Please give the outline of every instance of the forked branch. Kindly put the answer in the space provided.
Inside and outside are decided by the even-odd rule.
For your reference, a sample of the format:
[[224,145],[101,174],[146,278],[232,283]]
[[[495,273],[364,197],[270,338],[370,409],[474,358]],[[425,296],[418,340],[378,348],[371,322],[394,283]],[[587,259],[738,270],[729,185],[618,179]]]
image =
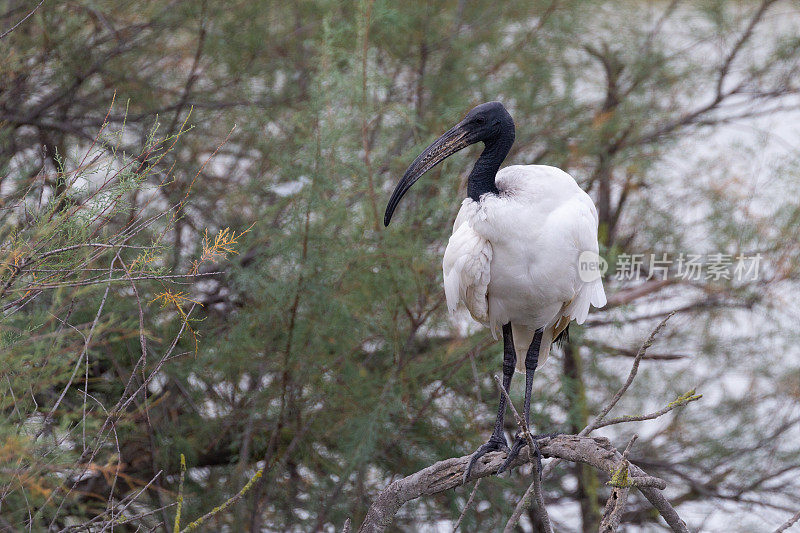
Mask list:
[[[462,457],[446,459],[392,483],[383,490],[373,502],[359,531],[363,533],[378,533],[384,531],[393,521],[396,514],[405,503],[420,497],[437,494],[462,485],[463,474],[470,458],[468,454]],[[544,458],[559,458],[573,462],[585,463],[606,473],[610,478],[625,463],[622,455],[607,438],[571,435],[561,435],[553,437],[545,437],[536,440]],[[649,475],[633,464],[629,464],[629,483],[640,490],[670,524],[672,515],[678,516],[659,491],[667,486],[665,481]],[[506,454],[502,452],[491,452],[482,457],[473,467],[470,480],[481,478],[495,474],[505,460]],[[511,466],[516,467],[529,463],[531,459],[526,446]]]
[[[629,487],[636,487],[659,513],[674,532],[689,533],[686,525],[661,492],[666,486],[666,482],[650,475],[632,463],[603,437],[592,437],[587,435],[596,428],[617,423],[654,418],[699,398],[693,391],[679,398],[657,413],[636,417],[622,417],[606,420],[607,415],[629,388],[637,373],[639,363],[648,348],[673,314],[672,312],[656,327],[638,351],[628,377],[623,385],[590,424],[577,435],[562,435],[536,439],[543,458],[555,458],[545,470],[545,476],[561,460],[587,464],[606,473],[623,501],[610,502],[605,521],[612,532],[619,522]],[[465,456],[441,461],[402,479],[395,481],[383,490],[373,502],[360,529],[359,533],[376,533],[384,531],[393,521],[396,514],[405,503],[420,497],[440,493],[463,484],[462,476],[471,456]],[[491,452],[479,459],[472,469],[470,480],[482,478],[496,473],[506,458],[505,452]],[[536,479],[519,503],[509,522],[512,528],[519,519],[521,510],[525,508],[538,479],[534,472]],[[511,468],[530,462],[529,444],[512,463]],[[543,500],[539,496],[539,509],[544,512]],[[523,431],[527,429],[522,421],[521,427]]]

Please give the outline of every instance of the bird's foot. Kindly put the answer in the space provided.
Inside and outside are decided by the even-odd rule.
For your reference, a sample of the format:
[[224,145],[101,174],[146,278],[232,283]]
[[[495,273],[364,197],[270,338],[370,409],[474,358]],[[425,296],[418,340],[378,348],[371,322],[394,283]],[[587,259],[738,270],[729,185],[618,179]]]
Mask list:
[[[518,432],[515,437],[509,453],[506,459],[497,472],[498,476],[507,470],[523,448],[528,445],[527,439],[522,432]],[[559,435],[562,433],[548,433],[550,434],[531,435],[531,440],[534,446],[532,457],[535,458],[537,471],[540,477],[542,473],[542,459],[537,440],[543,438],[551,438]]]
[[471,456],[463,477],[463,482],[466,483],[469,478],[471,471],[473,467],[480,457],[490,452],[497,451],[505,451],[510,453],[509,448],[503,437],[499,437],[493,434],[488,441],[477,449]]

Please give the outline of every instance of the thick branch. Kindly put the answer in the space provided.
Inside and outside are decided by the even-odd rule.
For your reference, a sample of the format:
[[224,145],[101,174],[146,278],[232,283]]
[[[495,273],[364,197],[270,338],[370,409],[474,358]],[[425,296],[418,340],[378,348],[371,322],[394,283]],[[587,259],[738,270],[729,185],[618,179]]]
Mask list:
[[[630,463],[614,448],[606,438],[586,436],[603,422],[606,416],[627,390],[636,375],[639,363],[647,350],[674,312],[668,315],[653,331],[638,351],[626,382],[596,418],[578,435],[565,435],[537,439],[543,457],[557,458],[544,471],[550,471],[561,459],[588,464],[611,475],[625,469],[625,486],[636,486],[662,516],[674,532],[688,533],[688,529],[675,510],[658,489],[667,488],[664,481],[647,475],[642,469]],[[359,532],[381,532],[392,523],[395,515],[404,503],[422,496],[435,494],[461,485],[463,472],[469,460],[469,456],[442,461],[389,485],[375,500],[370,508]],[[495,473],[502,464],[505,456],[501,451],[485,455],[473,468],[472,478],[479,478]],[[529,462],[530,458],[527,446],[513,463],[512,467]],[[516,507],[524,505],[533,489],[533,483]]]
[[[359,533],[376,533],[384,531],[393,521],[396,514],[405,503],[420,497],[437,494],[461,485],[464,471],[469,461],[470,455],[438,462],[424,469],[392,483],[383,490],[373,502],[360,529]],[[622,456],[606,438],[569,435],[537,439],[543,457],[556,458],[588,464],[610,475],[617,470],[623,461]],[[643,470],[631,464],[629,468],[631,484],[637,487],[662,515],[669,524],[683,523],[658,489],[666,488],[666,484],[663,480],[647,475]],[[495,474],[507,455],[501,451],[487,454],[476,463],[471,473],[471,480]],[[531,462],[527,446],[511,466],[515,467]],[[682,529],[672,527],[676,531],[686,531],[684,524]]]

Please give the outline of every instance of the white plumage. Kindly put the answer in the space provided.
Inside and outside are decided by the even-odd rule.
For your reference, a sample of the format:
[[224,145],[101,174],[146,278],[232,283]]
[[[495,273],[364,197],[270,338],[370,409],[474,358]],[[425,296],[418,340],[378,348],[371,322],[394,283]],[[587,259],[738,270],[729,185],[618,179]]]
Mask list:
[[593,202],[568,173],[554,167],[538,165],[514,165],[497,171],[495,181],[499,194],[484,194],[478,202],[468,198],[463,201],[443,258],[444,286],[448,307],[451,312],[464,305],[474,319],[489,327],[495,337],[504,324],[511,323],[517,359],[517,370],[524,373],[526,353],[537,329],[544,328],[539,356],[539,364],[546,362],[552,341],[573,319],[580,324],[586,319],[590,306],[603,307],[606,300],[601,278],[585,283],[579,273],[579,257],[582,252],[598,253],[598,215]]
[[[602,307],[607,302],[602,284],[598,248],[598,214],[591,199],[568,174],[554,167],[533,165],[500,168],[515,139],[515,126],[512,118],[501,102],[487,102],[474,107],[461,121],[429,145],[409,166],[390,197],[384,216],[384,223],[387,227],[401,198],[422,175],[446,158],[469,145],[482,142],[484,147],[467,180],[467,199],[462,203],[443,260],[445,294],[450,312],[464,306],[475,319],[489,327],[496,339],[498,330],[504,334],[502,389],[492,437],[471,455],[463,476],[465,483],[477,459],[492,451],[508,451],[506,459],[496,472],[506,471],[528,441],[522,431],[518,432],[510,449],[506,443],[504,423],[506,400],[515,369],[526,374],[523,416],[529,428],[533,377],[536,367],[547,359],[552,341],[573,319],[583,324],[591,305]],[[534,438],[531,452],[537,459],[537,469],[541,474],[541,454]]]

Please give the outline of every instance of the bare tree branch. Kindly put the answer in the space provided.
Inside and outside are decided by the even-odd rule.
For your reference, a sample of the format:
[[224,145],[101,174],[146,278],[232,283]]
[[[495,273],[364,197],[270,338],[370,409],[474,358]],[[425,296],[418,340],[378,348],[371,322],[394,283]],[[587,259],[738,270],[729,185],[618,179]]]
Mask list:
[[643,415],[626,415],[602,421],[597,424],[595,429],[627,422],[635,422],[655,419],[673,410],[678,407],[681,407],[691,402],[701,399],[703,394],[696,394],[694,389],[682,395],[663,408],[655,412]]
[[[628,377],[623,385],[595,419],[580,432],[578,437],[587,435],[601,424],[605,417],[618,402],[627,390],[638,372],[638,365],[657,336],[675,312],[673,311],[661,321],[638,350]],[[685,529],[685,525],[671,506],[661,494],[654,491],[649,495],[645,495],[661,513],[661,508],[665,509],[662,516],[671,516],[667,521],[671,526],[675,523],[674,531],[681,531],[680,524]],[[521,513],[521,509],[527,506],[530,497],[534,490],[532,483],[517,504],[514,514]],[[560,459],[550,462],[544,470],[542,475],[546,477],[560,463]],[[651,497],[657,499],[658,506],[652,501]]]
[[615,533],[620,523],[627,501],[629,491],[629,487],[614,487],[606,503],[599,528],[599,533]]
[[[605,438],[586,436],[593,430],[604,425],[622,422],[634,417],[623,417],[606,422],[605,418],[629,388],[638,371],[638,365],[656,337],[675,313],[666,316],[651,333],[636,354],[631,370],[624,384],[589,425],[577,435],[563,435],[537,439],[542,456],[555,458],[544,471],[549,473],[560,460],[585,463],[605,472],[615,480],[623,473],[623,488],[637,487],[675,532],[688,533],[686,525],[659,490],[667,487],[663,480],[648,475],[640,468],[631,464]],[[375,533],[384,531],[393,521],[395,515],[406,502],[420,497],[439,493],[461,485],[463,472],[469,460],[469,456],[441,461],[405,478],[395,481],[383,490],[373,502],[360,529],[359,533]],[[486,454],[474,465],[472,477],[477,479],[496,473],[506,456],[502,451]],[[535,479],[518,504],[509,522],[513,528],[532,494],[538,493],[539,508],[545,510],[540,488],[536,490],[538,478],[534,473]],[[530,462],[532,443],[512,463],[512,468]],[[669,404],[662,412],[666,412],[695,399],[693,392]],[[521,428],[528,435],[526,426],[512,406]],[[626,453],[630,449],[633,439],[626,449]]]
[[662,320],[658,325],[650,334],[646,341],[642,345],[636,355],[630,372],[626,381],[607,405],[601,411],[589,425],[581,431],[580,435],[586,435],[598,427],[603,421],[606,416],[622,397],[630,386],[638,371],[638,366],[646,351],[653,343],[656,337],[664,327],[669,319],[676,313],[673,311]]
[[774,533],[780,533],[786,530],[800,520],[800,511],[799,511],[794,515],[786,522],[776,529]]
[[723,86],[732,64],[735,60],[739,52],[747,41],[750,39],[756,27],[763,17],[769,7],[778,0],[763,0],[761,4],[749,22],[747,27],[731,49],[720,68],[716,88],[717,101],[721,101],[724,97]]
[[44,2],[44,0],[40,0],[40,2],[22,19],[0,35],[0,39],[2,39],[12,32],[34,14]]
[[[388,485],[374,500],[359,531],[361,533],[378,533],[384,531],[393,521],[395,515],[405,503],[420,497],[441,493],[463,484],[463,474],[470,459],[470,455],[461,457],[446,459]],[[606,438],[571,435],[560,435],[553,437],[541,437],[537,442],[543,457],[557,458],[587,464],[612,476],[622,464],[622,455]],[[631,463],[629,468],[631,485],[637,487],[653,505],[675,531],[688,533],[686,527],[659,490],[666,487],[666,482],[650,475]],[[473,467],[471,479],[482,478],[496,473],[506,458],[505,452],[491,452],[482,457]],[[512,463],[513,468],[532,461],[527,446]]]

